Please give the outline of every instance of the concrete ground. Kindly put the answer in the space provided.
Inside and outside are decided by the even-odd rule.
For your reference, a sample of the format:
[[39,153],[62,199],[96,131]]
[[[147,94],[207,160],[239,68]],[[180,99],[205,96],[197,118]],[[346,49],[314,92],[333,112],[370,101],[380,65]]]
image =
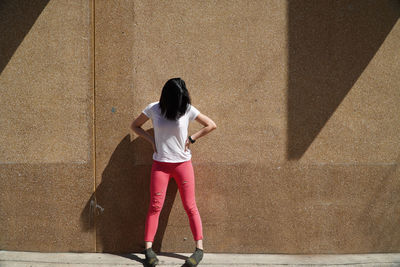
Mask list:
[[[400,253],[368,254],[336,254],[326,255],[322,254],[312,255],[261,254],[233,254],[211,253],[205,253],[204,257],[199,266],[234,266],[238,267],[253,266],[336,266],[355,266],[359,267],[382,266],[400,266]],[[56,267],[67,266],[91,267],[98,266],[106,267],[111,266],[143,266],[144,255],[139,253],[119,255],[103,253],[48,253],[30,252],[4,251],[0,250],[0,266],[15,267],[27,266],[34,267],[47,267],[54,266]],[[185,260],[190,254],[186,253],[160,253],[158,256],[160,260],[159,266],[182,266]]]

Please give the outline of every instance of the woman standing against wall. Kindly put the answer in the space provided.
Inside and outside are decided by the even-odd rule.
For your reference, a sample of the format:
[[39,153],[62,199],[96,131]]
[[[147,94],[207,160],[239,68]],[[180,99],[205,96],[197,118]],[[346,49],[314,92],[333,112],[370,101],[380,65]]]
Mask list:
[[[169,180],[172,176],[177,183],[183,205],[189,219],[190,226],[196,245],[195,252],[186,260],[186,264],[190,266],[197,266],[203,257],[203,242],[202,224],[195,200],[195,182],[190,150],[189,145],[194,143],[199,138],[216,129],[216,125],[210,118],[203,114],[191,104],[190,96],[185,83],[181,78],[172,78],[166,82],[162,90],[160,100],[149,104],[133,122],[131,127],[134,132],[151,143],[154,150],[150,181],[150,203],[146,219],[144,238],[146,262],[148,266],[155,266],[159,262],[155,253],[152,249],[152,245],[158,226],[159,217],[165,198]],[[195,120],[204,126],[202,129],[188,137],[188,128],[189,122]],[[152,120],[154,131],[154,137],[144,131],[141,127],[149,118]]]

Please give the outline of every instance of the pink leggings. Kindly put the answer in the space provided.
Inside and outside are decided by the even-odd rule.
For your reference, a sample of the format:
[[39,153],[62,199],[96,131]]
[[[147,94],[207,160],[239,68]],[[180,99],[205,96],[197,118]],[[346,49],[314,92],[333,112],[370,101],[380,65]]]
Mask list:
[[195,186],[194,173],[191,160],[177,163],[161,162],[153,160],[150,185],[150,203],[146,219],[144,241],[153,242],[158,226],[160,212],[163,206],[166,194],[168,183],[171,177],[173,177],[177,183],[183,205],[184,208],[188,216],[193,237],[195,241],[203,239],[201,218],[195,200]]

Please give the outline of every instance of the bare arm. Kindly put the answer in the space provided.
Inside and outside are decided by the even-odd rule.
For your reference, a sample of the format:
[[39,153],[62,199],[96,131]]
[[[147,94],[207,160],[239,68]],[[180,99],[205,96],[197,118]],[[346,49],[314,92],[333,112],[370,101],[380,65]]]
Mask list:
[[[217,127],[215,123],[210,118],[205,115],[201,113],[198,115],[195,120],[205,126],[200,130],[191,136],[192,139],[195,140],[207,134],[213,130]],[[187,138],[185,145],[185,152],[190,146],[191,142]]]
[[201,137],[216,129],[217,127],[214,121],[213,121],[208,117],[205,115],[201,113],[199,113],[195,120],[205,126],[200,130],[191,136],[192,140],[196,140]]
[[152,144],[154,151],[157,152],[155,142],[154,137],[152,136],[148,133],[142,128],[141,127],[149,118],[143,113],[142,113],[132,122],[131,127],[131,129],[137,134],[142,137],[146,140],[151,144]]

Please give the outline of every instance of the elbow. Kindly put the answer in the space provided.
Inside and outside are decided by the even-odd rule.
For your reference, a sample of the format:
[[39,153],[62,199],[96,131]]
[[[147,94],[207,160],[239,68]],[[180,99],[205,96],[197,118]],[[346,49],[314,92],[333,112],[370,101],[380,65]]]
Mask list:
[[210,126],[211,131],[212,130],[215,130],[217,127],[218,126],[214,123],[213,122]]

